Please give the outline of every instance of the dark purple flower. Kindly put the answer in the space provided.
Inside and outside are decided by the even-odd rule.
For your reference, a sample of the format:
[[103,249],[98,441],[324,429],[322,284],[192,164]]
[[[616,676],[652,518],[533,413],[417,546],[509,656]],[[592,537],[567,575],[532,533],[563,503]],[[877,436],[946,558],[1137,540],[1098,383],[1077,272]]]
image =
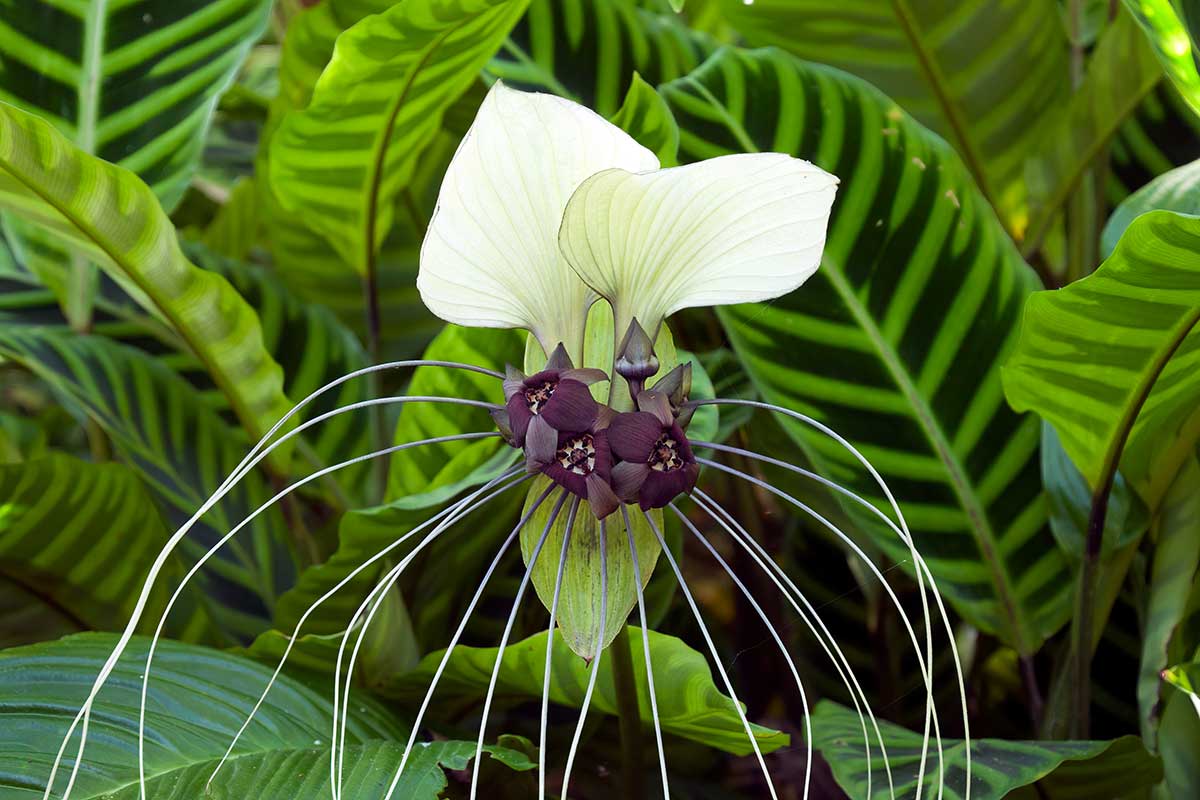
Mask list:
[[574,432],[555,432],[547,426],[531,425],[525,448],[527,467],[531,472],[541,472],[582,499],[586,499],[597,518],[603,518],[617,509],[620,503],[611,487],[611,479],[613,462],[606,425],[611,415],[602,411],[593,424],[586,430]]
[[619,414],[608,427],[609,441],[613,454],[621,461],[612,468],[612,485],[619,498],[628,502],[637,502],[643,510],[664,507],[681,494],[688,493],[694,488],[699,472],[699,467],[684,433],[673,417],[666,396],[650,391],[644,391],[638,396],[639,411]]
[[600,406],[592,396],[588,385],[608,378],[600,369],[574,369],[561,344],[551,356],[544,370],[527,377],[510,365],[504,384],[508,427],[511,431],[511,442],[518,447],[524,447],[530,428],[536,423],[557,431],[587,431],[595,422]]

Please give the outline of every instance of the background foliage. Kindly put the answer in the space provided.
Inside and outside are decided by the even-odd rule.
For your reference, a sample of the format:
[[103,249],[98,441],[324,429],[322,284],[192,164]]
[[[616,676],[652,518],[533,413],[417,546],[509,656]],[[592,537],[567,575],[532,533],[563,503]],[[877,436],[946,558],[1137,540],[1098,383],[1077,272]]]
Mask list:
[[[414,287],[418,251],[444,169],[492,81],[571,97],[615,121],[672,165],[735,152],[780,151],[815,162],[842,179],[822,268],[803,289],[769,304],[684,313],[672,329],[717,395],[776,401],[828,423],[876,463],[898,499],[951,611],[964,666],[977,763],[972,798],[1200,797],[1200,460],[1200,220],[1200,7],[1189,0],[755,0],[77,0],[0,0],[0,797],[39,798],[64,725],[125,621],[156,552],[291,404],[337,376],[381,360],[427,357],[498,367],[525,362],[522,335],[445,326],[423,310]],[[261,515],[202,568],[169,619],[148,719],[154,736],[176,745],[148,751],[154,798],[196,797],[307,607],[368,558],[510,462],[497,440],[436,445],[340,469],[310,483]],[[348,797],[376,785],[393,771],[426,683],[484,570],[521,511],[513,497],[418,553],[364,639],[348,743]],[[707,469],[700,485],[744,520],[821,611],[879,714],[899,797],[915,794],[924,691],[896,609],[847,547],[776,499]],[[362,572],[307,620],[289,668],[217,789],[227,797],[325,797],[336,649],[357,605],[411,544]],[[647,591],[673,794],[699,798],[763,797],[765,790],[696,625],[661,561]],[[391,443],[490,427],[482,413],[414,404],[338,415],[274,452],[196,526],[150,597],[148,634],[172,587],[217,539],[293,480]],[[802,707],[772,646],[752,609],[710,555],[672,525],[667,530],[780,785],[799,794],[805,768]],[[405,798],[459,797],[499,634],[523,568],[514,547],[470,620],[422,735],[434,740],[406,770]],[[791,646],[814,704],[815,797],[862,796],[887,796],[880,751],[868,767],[850,698],[788,606],[772,598],[764,610]],[[498,797],[530,797],[547,614],[527,602],[502,666],[485,770]],[[703,420],[706,437],[812,468],[883,506],[877,486],[845,452],[803,427],[737,408]],[[784,469],[722,455],[830,515],[875,559],[909,612],[920,608],[907,554],[874,516]],[[73,797],[132,797],[138,644],[105,694],[102,744]],[[496,387],[466,374],[418,368],[350,381],[305,409],[295,423],[370,397],[399,393],[495,399]],[[604,665],[571,796],[614,797],[620,754],[611,675]],[[585,665],[562,650],[552,675],[551,764],[569,741],[586,680]],[[951,663],[945,651],[932,664],[948,740],[961,737]],[[718,547],[760,598],[774,597],[772,586],[724,540]],[[962,743],[956,744],[946,796],[961,796]],[[655,786],[653,751],[646,749],[646,786]]]

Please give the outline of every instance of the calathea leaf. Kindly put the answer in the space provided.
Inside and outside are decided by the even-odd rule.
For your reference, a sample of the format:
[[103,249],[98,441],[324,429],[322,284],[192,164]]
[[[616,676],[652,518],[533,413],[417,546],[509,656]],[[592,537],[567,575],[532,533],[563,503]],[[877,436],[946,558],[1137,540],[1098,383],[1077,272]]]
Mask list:
[[[248,449],[248,443],[213,410],[189,383],[163,364],[143,352],[98,336],[84,336],[53,328],[0,326],[0,353],[34,371],[74,407],[96,420],[111,440],[119,457],[140,472],[172,529],[186,521],[229,475]],[[295,566],[283,520],[277,507],[260,516],[211,560],[200,577],[207,597],[221,609],[218,617],[224,631],[237,638],[251,637],[261,630],[278,593],[293,580]],[[273,495],[260,471],[251,471],[199,522],[182,542],[180,553],[190,565],[231,528]]]
[[[1025,167],[1025,179],[1030,187],[1030,223],[1022,248],[1027,254],[1039,247],[1074,191],[1088,191],[1079,183],[1126,119],[1133,115],[1142,101],[1160,81],[1161,72],[1149,47],[1129,14],[1121,14],[1104,32],[1089,61],[1088,73],[1059,114],[1051,116],[1051,128],[1043,134],[1044,145],[1038,147]],[[1090,261],[1083,265],[1089,270],[1094,264]]]
[[[675,637],[649,631],[650,649],[658,712],[663,731],[738,755],[749,755],[752,750],[743,725],[731,699],[717,690],[706,658]],[[497,686],[498,694],[541,699],[544,684],[547,635],[546,631],[507,646],[501,662]],[[439,682],[439,696],[479,697],[486,692],[498,653],[496,648],[456,647]],[[556,704],[580,707],[588,681],[591,666],[570,649],[559,635],[555,634],[549,698]],[[422,698],[444,653],[430,653],[417,668],[382,687],[383,694],[404,699]],[[602,654],[591,710],[611,715],[618,711],[608,650]],[[652,724],[640,628],[628,629],[634,649],[633,669],[642,719],[648,725]],[[757,742],[764,754],[789,744],[787,734],[758,725],[751,726]]]
[[[1039,424],[1005,408],[998,367],[1009,347],[1024,298],[1038,285],[951,149],[870,86],[841,72],[803,62],[780,52],[725,50],[691,76],[659,87],[681,127],[681,160],[689,161],[748,150],[781,151],[813,162],[846,181],[835,205],[821,268],[801,289],[766,305],[735,306],[718,312],[740,361],[764,399],[812,415],[842,434],[874,463],[898,500],[941,591],[971,623],[995,634],[1024,653],[1033,653],[1069,614],[1068,566],[1048,530],[1038,471]],[[889,502],[856,459],[828,436],[778,415],[816,470],[885,509]],[[895,561],[910,559],[900,539],[854,503],[842,503],[858,525]]]
[[[193,265],[181,252],[173,227],[149,188],[134,174],[80,151],[47,123],[12,106],[0,103],[0,207],[59,235],[98,264],[145,307],[175,330],[205,367],[245,429],[257,440],[292,406],[282,392],[282,372],[263,347],[261,328],[255,311],[220,277]],[[286,445],[276,450],[272,462],[279,465],[286,464]]]
[[[290,20],[279,61],[279,93],[270,103],[268,119],[260,138],[260,150],[256,164],[259,211],[274,262],[274,271],[292,290],[305,299],[329,307],[346,324],[361,335],[367,335],[363,277],[339,255],[330,242],[309,226],[306,217],[285,211],[268,180],[270,151],[275,133],[288,113],[303,110],[310,103],[315,84],[331,59],[338,36],[369,15],[382,13],[396,4],[391,0],[327,0],[307,8]],[[440,132],[422,155],[416,173],[401,192],[396,220],[378,256],[375,287],[381,312],[382,357],[406,358],[420,352],[442,325],[422,306],[415,285],[418,249],[433,199],[424,196],[434,190],[460,136]]]
[[[1027,302],[1020,338],[1004,372],[1005,393],[1016,410],[1034,410],[1056,428],[1064,448],[1095,491],[1117,467],[1151,509],[1155,509],[1200,434],[1200,414],[1195,410],[1200,388],[1194,365],[1200,346],[1200,335],[1194,331],[1200,308],[1193,253],[1200,242],[1200,219],[1158,210],[1138,217],[1127,229],[1114,252],[1095,273],[1059,291],[1037,293]],[[1081,319],[1088,322],[1085,334]]]
[[466,90],[524,10],[523,0],[421,0],[396,5],[384,13],[366,17],[338,37],[333,57],[315,85],[308,106],[285,115],[272,139],[269,154],[271,186],[285,211],[302,215],[334,245],[344,261],[361,273],[372,275],[377,252],[392,225],[396,195],[412,176],[422,151],[437,132],[444,110]]
[[[1194,41],[1191,37],[1198,22],[1195,7],[1189,17],[1179,14],[1175,6],[1181,2],[1187,4],[1191,0],[1123,0],[1123,4],[1136,19],[1153,46],[1164,71],[1193,109],[1200,113],[1200,73],[1197,66]],[[1192,26],[1191,32],[1185,22]]]
[[[281,675],[241,738],[230,760],[208,787],[209,778],[269,679],[272,671],[251,661],[204,648],[163,641],[157,648],[147,703],[146,756],[147,797],[157,800],[191,800],[196,797],[316,800],[329,796],[329,745],[332,729],[332,704],[328,694]],[[6,797],[21,800],[39,798],[65,730],[116,640],[112,635],[84,635],[54,643],[10,650],[0,656],[0,774],[6,775]],[[70,797],[86,800],[138,798],[137,725],[139,700],[148,640],[139,638],[131,645],[98,697],[84,764]],[[349,705],[345,789],[350,797],[384,787],[398,767],[407,730],[367,696],[356,695]],[[407,766],[396,795],[415,800],[434,800],[447,784],[439,764],[460,770],[474,753],[474,742],[439,742],[420,746]],[[519,752],[488,747],[493,757],[518,770],[533,767]],[[66,784],[60,768],[59,787]]]
[[0,98],[48,120],[84,152],[116,164],[141,176],[166,208],[172,208],[185,191],[202,150],[205,134],[218,98],[232,80],[248,50],[262,33],[271,4],[268,0],[139,0],[131,4],[96,3],[60,4],[38,0],[15,0],[6,4],[0,32]]
[[1109,217],[1102,234],[1102,250],[1105,258],[1112,254],[1125,231],[1137,216],[1152,210],[1164,210],[1187,214],[1200,211],[1200,159],[1163,173],[1124,199]]
[[[40,0],[15,0],[6,4],[0,30],[0,99],[47,120],[83,152],[116,164],[140,176],[169,211],[185,192],[200,158],[215,105],[264,27],[271,4],[268,0],[179,0],[142,0],[122,6],[106,2],[57,4]],[[54,271],[70,279],[53,287],[74,327],[86,329],[91,317],[91,302],[96,289],[95,265],[60,238],[9,218],[7,227],[20,245],[30,266],[41,274]]]
[[[121,630],[129,618],[148,572],[169,534],[151,497],[133,470],[118,463],[92,464],[60,453],[43,458],[0,466],[0,496],[4,497],[4,511],[0,515],[0,575],[30,590],[29,602],[57,608],[87,629]],[[185,596],[166,631],[174,637],[200,641],[213,635],[204,600],[195,587]],[[139,632],[152,633],[172,588],[183,573],[183,562],[176,554],[150,599]]]
[[486,68],[488,74],[518,88],[553,93],[579,102],[608,117],[617,111],[634,81],[635,70],[650,86],[679,77],[697,67],[715,46],[708,38],[689,30],[674,14],[659,13],[636,0],[532,0],[527,13]]
[[[974,738],[968,743],[973,775],[969,796],[975,800],[1102,797],[1138,796],[1161,778],[1161,764],[1146,752],[1136,737],[1128,736],[1112,741],[1014,741]],[[871,760],[869,769],[858,716],[853,710],[822,700],[812,716],[815,745],[830,764],[839,783],[851,796],[869,799],[892,797],[887,770],[889,766],[896,797],[914,798],[922,752],[922,735],[881,720],[880,724],[886,748],[886,759],[875,739],[870,740]],[[943,740],[946,779],[939,785],[936,751],[930,742],[922,793],[958,800],[967,796],[964,784],[967,748],[962,740]],[[872,779],[870,796],[866,791],[868,773]]]
[[[1020,230],[1025,223],[1023,171],[1026,159],[1044,142],[1050,120],[1069,95],[1068,47],[1058,5],[1054,0],[1036,0],[1010,5],[978,0],[947,4],[926,1],[854,0],[832,3],[816,0],[759,0],[752,4],[727,4],[728,19],[752,46],[778,46],[801,57],[845,69],[885,91],[897,104],[954,145],[987,200],[1000,211],[1010,229]],[[970,41],[987,42],[987,47],[962,46]],[[879,129],[888,136],[890,127],[884,119]]]

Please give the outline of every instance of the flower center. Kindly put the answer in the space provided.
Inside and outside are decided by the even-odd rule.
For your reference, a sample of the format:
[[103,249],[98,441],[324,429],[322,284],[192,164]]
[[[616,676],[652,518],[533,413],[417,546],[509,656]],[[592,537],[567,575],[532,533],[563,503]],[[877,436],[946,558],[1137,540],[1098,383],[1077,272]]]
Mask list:
[[663,472],[673,471],[683,467],[684,463],[679,451],[679,443],[668,433],[663,433],[656,442],[647,463],[652,470]]
[[545,381],[537,386],[526,388],[524,392],[525,398],[529,409],[532,414],[538,415],[541,409],[548,400],[553,396],[556,386],[556,382]]
[[594,470],[596,462],[596,452],[592,434],[582,434],[568,440],[556,453],[556,458],[564,469],[579,475],[588,475]]

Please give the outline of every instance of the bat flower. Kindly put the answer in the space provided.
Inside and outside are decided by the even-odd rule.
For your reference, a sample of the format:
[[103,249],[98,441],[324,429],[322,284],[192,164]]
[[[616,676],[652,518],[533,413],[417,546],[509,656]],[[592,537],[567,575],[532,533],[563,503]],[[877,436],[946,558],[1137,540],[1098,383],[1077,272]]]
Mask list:
[[557,431],[547,426],[531,426],[525,445],[526,463],[530,472],[540,472],[575,495],[588,501],[590,508],[597,518],[606,517],[618,508],[619,501],[611,486],[613,459],[607,428],[614,415],[608,408],[598,406],[598,412],[586,429],[571,431]]
[[619,498],[627,502],[636,502],[644,510],[664,507],[681,494],[689,494],[695,486],[699,467],[683,430],[675,419],[667,396],[654,391],[644,391],[638,397],[639,411],[621,413],[609,425],[609,442],[614,455],[621,460],[612,470],[613,488]]
[[588,385],[609,379],[601,369],[575,369],[561,343],[553,352],[544,369],[528,377],[510,365],[503,383],[508,430],[507,438],[515,447],[524,447],[529,429],[534,426],[554,431],[587,431],[596,420],[601,405],[593,398]]

